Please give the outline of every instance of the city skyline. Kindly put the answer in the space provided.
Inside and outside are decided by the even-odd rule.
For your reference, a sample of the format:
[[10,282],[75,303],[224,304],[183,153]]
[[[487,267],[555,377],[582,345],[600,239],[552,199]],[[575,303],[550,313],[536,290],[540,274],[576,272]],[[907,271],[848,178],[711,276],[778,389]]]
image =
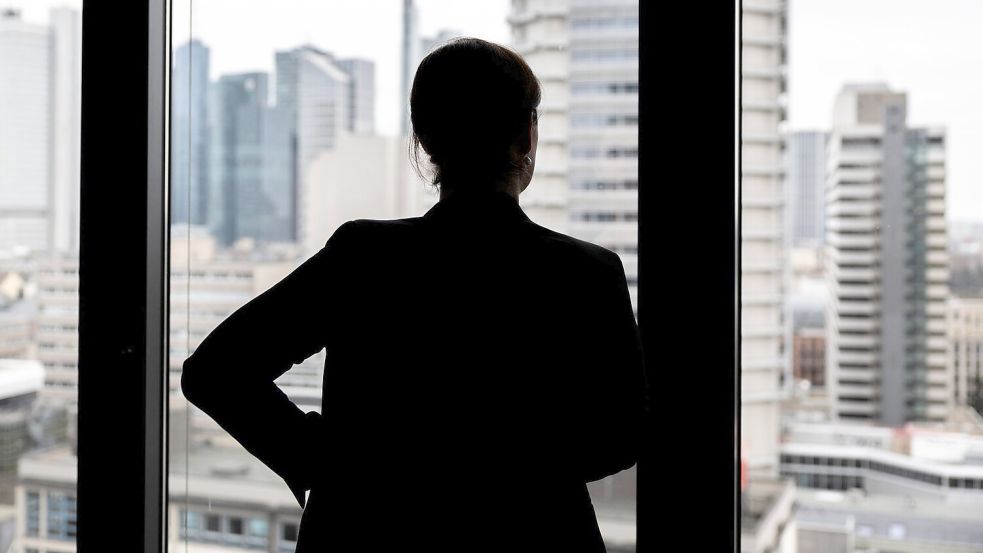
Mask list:
[[[965,68],[983,65],[983,35],[976,32],[974,22],[983,20],[983,4],[969,0],[952,0],[942,3],[927,3],[916,0],[872,0],[859,4],[849,0],[811,1],[789,1],[788,131],[821,130],[827,122],[836,92],[846,82],[879,80],[913,95],[910,124],[947,126],[950,181],[947,211],[952,221],[983,221],[983,210],[973,208],[983,204],[983,159],[974,153],[983,150],[983,111],[976,109],[976,100],[983,91],[983,78]],[[400,88],[399,44],[401,0],[375,0],[346,6],[345,17],[350,24],[334,25],[330,5],[303,4],[302,0],[289,0],[278,10],[279,24],[269,25],[268,14],[261,0],[237,3],[240,29],[225,25],[222,3],[195,2],[195,35],[208,41],[210,29],[221,29],[225,36],[216,43],[230,44],[213,58],[213,72],[221,73],[269,70],[273,64],[263,54],[310,41],[343,57],[365,57],[377,63],[378,133],[395,136],[399,128],[398,96]],[[420,35],[433,36],[442,28],[454,28],[464,34],[508,44],[508,0],[465,3],[448,0],[420,0]],[[20,0],[26,20],[45,22],[49,6],[81,6],[81,0]],[[175,2],[173,46],[187,39],[185,5]],[[375,33],[359,33],[362,23],[373,16]],[[865,23],[875,14],[879,25],[873,28]],[[911,25],[922,25],[922,32],[910,33]],[[255,28],[264,24],[267,32],[257,35]]]
[[[934,57],[911,25],[882,31],[924,8],[911,0],[898,0],[898,9],[871,20],[879,0],[863,4],[849,21],[832,21],[846,0],[830,0],[826,13],[807,0],[759,0],[743,3],[743,58],[740,325],[742,551],[851,553],[894,535],[896,527],[878,527],[869,509],[909,526],[910,539],[983,539],[966,520],[935,533],[918,525],[956,518],[965,505],[983,506],[983,199],[974,203],[975,189],[954,193],[954,176],[965,179],[977,157],[965,153],[977,114],[960,103],[972,89],[940,77],[941,85],[910,80]],[[195,3],[195,39],[208,48],[193,64],[177,55],[188,42],[174,25],[171,83],[189,94],[171,96],[171,163],[187,172],[171,172],[169,338],[171,391],[177,400],[183,361],[220,322],[317,251],[343,221],[361,218],[393,219],[423,213],[423,184],[401,172],[410,165],[399,127],[401,75],[411,74],[428,44],[452,30],[496,40],[519,51],[543,82],[536,175],[519,202],[534,222],[611,249],[624,261],[632,301],[637,293],[638,85],[637,0],[519,0],[476,3],[418,0],[420,25],[400,38],[402,0],[372,0],[327,23],[330,7],[291,0],[271,11],[268,1],[245,0],[242,18],[225,34],[211,32],[224,10],[218,1]],[[48,443],[7,453],[26,461],[17,469],[20,546],[57,549],[74,538],[75,497],[63,492],[75,483],[74,403],[77,397],[78,251],[57,257],[52,246],[0,256],[0,350],[33,361],[38,398],[65,409],[49,413]],[[170,404],[171,542],[222,543],[239,548],[287,551],[296,540],[298,510],[281,482],[210,419],[181,400]],[[634,545],[634,471],[590,485],[599,518],[606,517],[605,538]],[[303,410],[320,409],[325,356],[323,349],[287,371],[276,384]],[[0,432],[21,433],[27,399],[6,403],[0,387]],[[378,22],[364,37],[335,31],[340,21],[359,29],[375,9]],[[470,3],[483,15],[505,5],[503,13],[479,22],[456,15]],[[839,529],[815,524],[832,511],[857,523]],[[940,62],[940,76],[978,55],[971,51]],[[36,27],[47,24],[35,8],[66,1],[39,0],[23,17]],[[708,366],[694,353],[693,367],[712,378],[730,367]],[[913,41],[895,56],[883,49],[907,32]],[[213,142],[179,113],[198,109],[191,120],[214,131]],[[849,536],[851,550],[823,542],[830,534]],[[50,210],[46,217],[74,229],[66,211]],[[0,495],[11,477],[0,451]],[[873,41],[879,44],[847,58],[843,50]],[[910,512],[899,514],[885,505],[905,498]],[[958,0],[940,6],[940,21],[948,21]],[[240,49],[244,29],[257,39]],[[693,439],[705,439],[705,429],[693,424]],[[218,205],[228,219],[208,220]],[[959,213],[970,214],[977,226],[963,224]],[[940,87],[960,97],[940,100]],[[797,551],[782,536],[798,536]],[[21,418],[4,422],[5,409]],[[710,183],[711,194],[729,185]],[[408,43],[416,54],[399,56]],[[392,17],[377,8],[393,5]]]

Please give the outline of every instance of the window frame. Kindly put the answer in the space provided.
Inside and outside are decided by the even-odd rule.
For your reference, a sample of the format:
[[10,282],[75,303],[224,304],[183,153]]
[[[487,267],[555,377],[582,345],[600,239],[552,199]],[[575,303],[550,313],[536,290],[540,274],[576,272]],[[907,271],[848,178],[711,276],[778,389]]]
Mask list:
[[[84,0],[82,15],[82,73],[79,296],[78,472],[77,481],[77,550],[81,553],[103,551],[109,543],[114,550],[157,552],[166,551],[166,400],[168,263],[166,144],[169,66],[169,0],[133,0],[126,2]],[[136,504],[142,508],[120,508]]]
[[[739,543],[740,513],[740,203],[740,74],[741,0],[734,0],[731,10],[708,10],[699,2],[639,2],[639,182],[665,183],[639,187],[639,222],[638,319],[652,394],[652,407],[638,467],[637,520],[637,551],[692,548],[695,539],[705,551],[736,551]],[[733,183],[732,193],[708,194],[703,183]],[[692,40],[695,31],[701,44],[697,56],[682,55],[689,50],[679,46]],[[709,379],[703,368],[712,366],[717,375]],[[679,475],[681,466],[696,478]],[[686,424],[674,423],[684,412]],[[680,22],[700,22],[697,28]],[[649,289],[672,292],[649,294]]]
[[[638,318],[653,395],[638,465],[637,551],[645,551],[670,542],[691,545],[696,536],[707,551],[736,551],[739,533],[740,247],[740,0],[735,0],[732,11],[707,11],[699,3],[639,3],[639,69],[638,178],[647,182],[697,184],[638,188],[639,277]],[[167,477],[168,255],[167,127],[170,44],[170,0],[131,0],[123,3],[83,0],[81,208],[79,322],[78,552],[96,552],[110,543],[118,550],[164,552],[167,544]],[[697,58],[680,55],[679,45],[692,38],[693,28],[681,29],[680,21],[699,21],[703,55]],[[701,182],[734,182],[733,194],[706,194]],[[660,477],[678,473],[680,465],[695,473],[696,478]],[[684,210],[663,206],[699,206],[699,221]],[[711,387],[702,367],[720,367]],[[678,419],[680,412],[688,415],[687,425],[657,424]],[[678,236],[685,228],[687,240],[663,240],[667,236]],[[654,393],[658,390],[689,390],[691,394]],[[701,407],[693,409],[693,394],[699,394]],[[646,294],[657,287],[672,294]],[[667,77],[686,86],[666,86]],[[102,457],[107,450],[115,454],[111,462]],[[720,163],[705,164],[708,154]],[[136,504],[143,509],[119,508]]]

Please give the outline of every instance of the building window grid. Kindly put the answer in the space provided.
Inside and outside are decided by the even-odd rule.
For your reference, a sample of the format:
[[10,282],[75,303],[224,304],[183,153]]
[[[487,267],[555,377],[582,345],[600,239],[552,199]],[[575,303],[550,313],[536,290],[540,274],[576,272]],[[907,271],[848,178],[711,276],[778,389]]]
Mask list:
[[47,538],[52,539],[69,541],[75,539],[77,534],[77,506],[75,496],[61,492],[47,492]]
[[40,494],[35,491],[30,491],[25,493],[25,505],[26,509],[25,522],[25,534],[29,537],[40,537],[40,513],[41,509],[40,502]]
[[258,550],[267,550],[269,545],[268,522],[263,516],[227,515],[218,513],[181,509],[179,515],[179,536],[189,542],[207,543]]
[[[780,458],[782,465],[804,465],[859,469],[889,475],[939,487],[946,485],[951,488],[976,489],[983,489],[983,479],[947,478],[941,476],[878,461],[871,461],[860,459],[856,459],[810,456],[782,454]],[[799,472],[797,471],[782,471],[788,475]],[[817,485],[812,487],[822,487]]]

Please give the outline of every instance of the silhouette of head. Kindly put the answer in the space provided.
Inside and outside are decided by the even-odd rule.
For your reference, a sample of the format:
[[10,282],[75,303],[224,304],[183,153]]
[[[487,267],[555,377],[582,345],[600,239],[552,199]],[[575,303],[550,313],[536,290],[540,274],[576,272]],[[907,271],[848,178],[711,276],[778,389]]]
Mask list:
[[541,98],[540,84],[531,69],[518,53],[500,45],[475,38],[458,38],[430,52],[421,62],[415,74],[410,99],[411,120],[413,131],[411,146],[413,159],[420,174],[420,149],[428,155],[433,169],[431,182],[443,192],[514,189],[516,194],[527,187],[532,176],[538,139],[537,108]]

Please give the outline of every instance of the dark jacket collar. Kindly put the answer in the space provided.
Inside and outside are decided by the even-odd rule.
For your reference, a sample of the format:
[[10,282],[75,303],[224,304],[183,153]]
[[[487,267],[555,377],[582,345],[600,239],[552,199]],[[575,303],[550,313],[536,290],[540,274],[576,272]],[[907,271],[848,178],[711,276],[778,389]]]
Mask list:
[[464,192],[458,191],[440,200],[424,214],[424,218],[432,220],[439,219],[475,219],[501,221],[529,221],[528,217],[524,212],[515,198],[505,192],[497,191]]

